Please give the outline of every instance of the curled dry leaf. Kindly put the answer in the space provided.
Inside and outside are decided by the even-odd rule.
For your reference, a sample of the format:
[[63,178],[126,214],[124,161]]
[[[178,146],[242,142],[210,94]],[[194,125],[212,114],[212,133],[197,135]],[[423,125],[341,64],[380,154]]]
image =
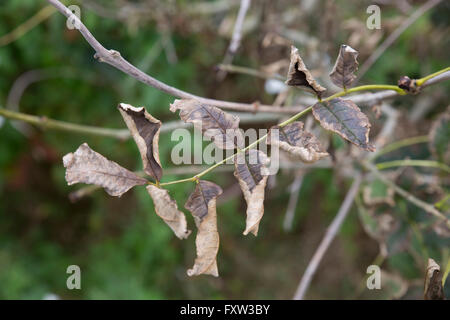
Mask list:
[[187,229],[187,224],[186,219],[184,213],[179,210],[177,205],[175,201],[170,196],[167,190],[159,188],[153,185],[147,186],[147,190],[149,194],[153,200],[156,214],[163,219],[166,224],[170,227],[178,238],[183,239],[187,238],[191,231]]
[[291,52],[290,63],[286,82],[285,83],[290,86],[300,87],[312,92],[316,94],[320,98],[327,89],[318,84],[309,71],[306,67],[298,52],[297,48],[291,45]]
[[355,72],[356,72],[358,68],[358,64],[357,60],[358,52],[349,46],[347,45],[342,45],[340,49],[339,54],[333,69],[330,75],[332,82],[336,85],[342,88],[346,88],[350,86],[356,78]]
[[161,121],[153,117],[146,111],[144,107],[137,108],[128,104],[120,103],[118,108],[139,149],[143,163],[145,173],[159,181],[162,176],[162,169],[159,157],[159,136],[161,125]]
[[171,105],[170,110],[174,112],[179,109],[180,111],[180,118],[185,122],[193,123],[195,128],[201,130],[205,137],[210,138],[213,140],[217,147],[224,149],[232,149],[243,146],[244,140],[241,132],[239,129],[239,119],[238,117],[225,112],[216,107],[205,104],[193,99],[183,99],[179,100],[175,100]]
[[443,163],[450,163],[450,105],[446,111],[437,118],[433,124],[431,130],[429,134],[429,146],[431,150],[434,157],[439,161]]
[[277,126],[271,127],[266,140],[268,144],[279,146],[280,149],[290,154],[293,158],[298,159],[306,163],[313,163],[329,155],[323,148],[317,138],[312,134],[303,129],[304,125],[303,122],[297,121],[283,127]]
[[250,232],[257,236],[260,220],[262,219],[264,212],[264,198],[265,188],[268,177],[268,168],[266,167],[269,162],[269,158],[261,151],[251,149],[243,153],[239,153],[235,158],[235,168],[234,175],[237,178],[247,204],[247,209],[246,213],[247,217],[245,230],[242,234],[246,235]]
[[219,235],[217,229],[216,200],[218,196],[223,193],[221,187],[209,181],[199,180],[194,191],[190,196],[185,204],[185,208],[191,212],[195,220],[198,231],[196,238],[196,246],[197,256],[193,268],[187,271],[188,276],[204,274],[208,274],[218,277],[218,271],[216,258],[219,247]]
[[349,100],[338,98],[328,101],[322,102],[317,102],[313,107],[312,111],[315,118],[320,122],[321,126],[338,134],[347,140],[359,147],[369,151],[376,151],[373,145],[369,144],[369,132],[371,126],[367,117],[364,113],[362,113],[356,104]]
[[63,158],[63,163],[66,170],[65,178],[69,185],[80,183],[93,184],[103,187],[107,193],[113,196],[120,196],[134,186],[147,184],[147,180],[140,177],[134,173],[109,160],[100,154],[91,149],[85,142],[73,153],[66,154]]
[[442,274],[440,270],[440,267],[433,259],[429,258],[427,268],[425,279],[424,292],[424,300],[444,300],[445,298],[443,290],[442,281]]

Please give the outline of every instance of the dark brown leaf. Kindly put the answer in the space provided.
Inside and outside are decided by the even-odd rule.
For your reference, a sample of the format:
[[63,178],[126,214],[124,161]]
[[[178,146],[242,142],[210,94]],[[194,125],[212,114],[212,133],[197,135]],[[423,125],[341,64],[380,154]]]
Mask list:
[[322,147],[317,138],[312,134],[302,129],[304,125],[301,121],[297,121],[283,127],[277,126],[271,127],[267,139],[266,138],[267,144],[272,144],[289,153],[293,158],[298,159],[306,163],[313,163],[329,155]]
[[185,122],[193,123],[195,128],[201,130],[205,137],[210,138],[213,140],[217,147],[224,149],[233,149],[237,146],[242,148],[243,140],[242,134],[239,128],[239,117],[227,113],[216,107],[208,105],[192,99],[183,99],[179,100],[175,100],[171,105],[170,110],[174,112],[179,109],[180,111],[180,118]]
[[217,277],[218,271],[216,258],[219,247],[219,235],[217,231],[216,200],[219,195],[222,194],[222,189],[217,185],[209,181],[199,180],[194,191],[190,196],[185,204],[185,208],[191,212],[195,220],[198,231],[196,238],[196,246],[197,256],[193,268],[187,271],[188,276],[204,274],[210,274]]
[[338,98],[330,101],[318,102],[314,105],[312,110],[315,117],[325,129],[333,131],[354,144],[359,147],[369,151],[376,151],[373,145],[369,144],[369,132],[371,126],[367,117],[364,113],[362,113],[356,104],[349,100],[345,100]]
[[187,224],[186,219],[184,213],[179,210],[177,205],[175,201],[170,196],[167,190],[159,188],[153,185],[149,185],[147,188],[148,194],[152,197],[155,207],[155,211],[157,215],[163,219],[166,224],[170,227],[178,238],[183,239],[187,238],[191,231],[187,229]]
[[290,63],[286,82],[285,83],[290,86],[300,87],[316,94],[320,98],[325,90],[327,89],[318,84],[309,71],[306,67],[298,52],[298,49],[292,45],[291,52]]
[[356,72],[358,68],[358,64],[357,60],[358,52],[349,46],[347,45],[342,45],[340,49],[339,54],[333,69],[331,73],[330,72],[330,77],[334,84],[342,88],[346,88],[350,86],[356,78],[355,72]]
[[107,159],[100,154],[94,151],[84,142],[74,153],[69,153],[63,157],[63,163],[66,170],[65,178],[69,185],[77,183],[95,184],[104,188],[107,193],[113,196],[120,196],[134,186],[147,184],[147,180],[140,177],[128,170],[122,167],[116,163]]
[[118,108],[138,147],[143,163],[145,173],[159,181],[162,176],[162,169],[159,158],[159,135],[161,126],[161,122],[150,115],[143,107],[137,108],[127,104],[121,103]]
[[425,280],[424,293],[424,300],[444,300],[445,298],[442,283],[442,278],[443,276],[440,270],[440,267],[433,259],[429,258]]
[[265,188],[268,177],[268,169],[266,166],[270,159],[261,151],[251,149],[243,153],[239,153],[235,158],[235,168],[234,175],[237,178],[247,204],[247,209],[246,213],[247,217],[245,230],[242,234],[246,235],[250,232],[257,236],[259,227],[259,223],[263,216],[264,212],[264,198]]

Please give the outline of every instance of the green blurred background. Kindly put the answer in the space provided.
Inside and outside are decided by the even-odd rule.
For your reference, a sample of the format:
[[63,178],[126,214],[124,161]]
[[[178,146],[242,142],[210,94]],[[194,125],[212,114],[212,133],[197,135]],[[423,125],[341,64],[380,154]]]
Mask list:
[[[286,232],[282,227],[293,176],[292,171],[278,173],[276,185],[267,191],[265,210],[258,237],[242,235],[245,222],[245,202],[236,187],[235,177],[228,173],[211,174],[206,178],[221,185],[226,194],[218,207],[218,224],[221,242],[218,258],[220,277],[187,277],[186,270],[192,266],[195,256],[194,236],[180,242],[155,213],[151,200],[143,187],[134,189],[120,198],[109,197],[102,189],[72,204],[67,195],[83,186],[66,186],[61,157],[86,142],[96,151],[132,170],[141,170],[140,156],[134,142],[28,127],[6,120],[0,129],[0,299],[42,299],[52,294],[64,299],[287,299],[291,298],[308,262],[339,207],[351,182],[341,178],[331,169],[316,169],[307,171],[301,188],[292,231]],[[239,6],[239,1],[232,1],[223,9],[203,12],[193,5],[224,1],[96,1],[64,2],[81,6],[81,19],[105,47],[117,50],[131,62],[165,83],[202,96],[232,101],[272,103],[274,96],[264,92],[264,80],[245,75],[229,74],[224,81],[217,81],[216,67],[222,60],[230,40],[229,34]],[[136,81],[113,68],[94,59],[94,51],[76,30],[67,30],[65,16],[55,13],[27,33],[0,48],[0,106],[5,107],[18,93],[12,90],[15,81],[32,82],[20,96],[20,112],[76,123],[103,127],[126,128],[115,106],[120,102],[146,107],[149,112],[164,122],[178,119],[168,108],[174,98]],[[333,64],[339,45],[357,36],[358,24],[365,23],[368,1],[316,1],[305,16],[303,1],[253,1],[248,18],[248,28],[233,64],[257,69],[284,56],[275,49],[271,51],[260,44],[270,32],[281,34],[297,45],[310,61],[326,61],[324,69]],[[315,299],[394,298],[397,288],[375,292],[362,291],[366,269],[378,255],[378,243],[366,234],[358,214],[358,207],[354,206],[337,237],[321,264],[306,297]],[[400,76],[420,77],[449,65],[449,4],[444,1],[411,26],[386,52],[362,79],[361,83],[395,83]],[[403,297],[420,298],[423,290],[424,262],[429,254],[442,264],[448,257],[449,239],[426,233],[415,225],[427,217],[422,211],[397,197],[396,208],[388,208],[406,226],[388,241],[394,244],[407,242],[407,249],[394,250],[385,261],[382,268],[402,278],[408,287]],[[48,5],[46,1],[22,0],[2,0],[0,6],[0,37],[7,34]],[[360,61],[364,61],[382,40],[410,14],[391,4],[382,5],[382,27],[388,28],[370,42],[368,29],[360,35]],[[432,120],[448,106],[449,84],[441,84],[423,93],[433,97],[434,107],[414,129],[405,129],[397,136],[405,137],[428,133]],[[66,268],[74,264],[80,266],[82,274],[82,290],[68,290]],[[170,152],[174,143],[167,132],[160,137],[161,162],[165,168],[171,168]],[[181,184],[168,188],[181,209],[191,190],[192,185]],[[394,154],[391,159],[402,157],[430,158],[426,144]],[[281,25],[288,30],[298,30],[316,40],[309,48],[275,27]],[[392,104],[406,116],[415,97],[403,97]],[[129,14],[116,8],[144,4],[151,12]],[[424,201],[435,202],[440,197],[422,193]],[[411,11],[423,1],[410,1]],[[164,176],[166,182],[183,176]],[[410,192],[424,192],[422,185]],[[258,124],[266,129],[274,122]],[[337,147],[343,144],[339,138],[334,138]],[[411,185],[405,177],[403,187]],[[195,224],[189,215],[191,229]]]

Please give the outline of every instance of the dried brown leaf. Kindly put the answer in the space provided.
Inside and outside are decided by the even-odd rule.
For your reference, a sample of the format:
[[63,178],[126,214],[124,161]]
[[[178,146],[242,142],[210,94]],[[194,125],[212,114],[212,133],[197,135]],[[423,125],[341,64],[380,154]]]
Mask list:
[[356,78],[355,72],[356,72],[358,68],[358,64],[357,60],[358,52],[349,46],[347,45],[342,45],[340,49],[339,54],[333,69],[331,73],[330,72],[330,77],[334,84],[342,88],[346,88],[350,86]]
[[159,136],[161,125],[161,121],[153,117],[146,111],[144,107],[137,108],[128,104],[120,103],[118,108],[138,147],[143,163],[145,173],[159,181],[162,176],[162,169],[159,157]]
[[443,290],[442,281],[443,276],[440,270],[440,267],[433,259],[429,258],[427,268],[425,279],[424,292],[424,300],[444,300],[445,298]]
[[277,126],[272,126],[266,140],[268,144],[272,144],[289,153],[293,158],[298,159],[306,163],[313,163],[329,155],[323,148],[317,138],[312,134],[303,129],[304,125],[302,121],[297,121],[283,127]]
[[362,113],[356,104],[349,100],[338,98],[328,101],[322,102],[317,102],[313,107],[312,111],[315,118],[320,122],[321,126],[338,134],[347,140],[359,147],[369,151],[376,151],[373,145],[369,144],[369,132],[371,126],[367,117],[364,113]]
[[205,104],[193,99],[183,99],[179,100],[176,100],[171,104],[170,109],[173,113],[180,109],[180,118],[185,122],[193,123],[195,128],[201,130],[204,136],[213,140],[217,147],[224,149],[233,149],[237,146],[242,147],[243,141],[242,133],[239,129],[239,119],[238,117],[225,112],[216,107]]
[[194,191],[190,196],[185,204],[185,208],[191,212],[195,220],[198,231],[196,238],[196,246],[197,256],[193,267],[187,271],[188,276],[204,274],[208,274],[218,277],[218,271],[216,259],[219,247],[219,235],[217,231],[216,198],[222,193],[221,187],[211,182],[203,180],[199,180]]
[[120,196],[134,186],[147,184],[147,180],[140,177],[134,173],[109,160],[100,154],[91,149],[85,142],[73,153],[66,154],[63,158],[63,163],[66,170],[65,178],[69,185],[79,183],[94,184],[103,187],[107,193],[113,196]]
[[237,178],[247,204],[247,209],[246,213],[247,217],[245,230],[242,234],[246,235],[250,232],[257,236],[260,220],[262,219],[264,212],[264,198],[265,188],[268,177],[268,170],[266,166],[270,159],[261,151],[251,149],[243,153],[239,153],[235,158],[235,168],[234,175]]
[[290,63],[286,82],[285,83],[290,86],[300,87],[312,92],[316,94],[320,98],[325,90],[327,89],[318,84],[309,71],[306,67],[298,52],[297,48],[291,45],[291,52]]
[[153,200],[156,214],[163,219],[166,224],[170,227],[178,238],[182,239],[186,239],[189,235],[191,231],[187,229],[187,224],[186,219],[184,213],[179,210],[177,205],[175,201],[170,196],[167,190],[159,188],[153,185],[149,185],[146,189]]

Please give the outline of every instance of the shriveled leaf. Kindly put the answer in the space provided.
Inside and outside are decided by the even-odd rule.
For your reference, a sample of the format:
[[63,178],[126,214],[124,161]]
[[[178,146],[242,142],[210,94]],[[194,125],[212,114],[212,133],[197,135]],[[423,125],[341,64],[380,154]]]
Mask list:
[[176,100],[171,104],[170,109],[173,113],[180,109],[180,118],[185,122],[193,123],[195,128],[201,130],[204,136],[213,140],[217,147],[224,149],[233,149],[238,146],[242,148],[243,138],[242,134],[239,128],[239,119],[238,117],[225,112],[218,108],[210,105],[205,104],[193,99],[183,99],[179,100]]
[[321,102],[317,102],[313,107],[312,111],[315,118],[320,122],[321,126],[338,134],[352,143],[359,147],[369,151],[376,151],[373,145],[369,144],[369,132],[371,126],[367,117],[364,113],[362,113],[356,104],[349,100],[345,100],[340,98],[336,98],[329,101]]
[[120,103],[118,108],[138,147],[143,163],[145,173],[159,181],[162,176],[162,169],[159,157],[159,135],[161,126],[161,122],[153,117],[146,111],[144,107],[137,108],[128,104]]
[[317,138],[312,134],[303,129],[304,125],[303,122],[297,121],[283,127],[277,126],[271,127],[267,139],[266,138],[267,144],[271,144],[277,146],[282,150],[285,151],[294,158],[302,161],[306,163],[313,163],[329,155],[323,148]]
[[445,163],[450,163],[450,106],[444,113],[439,116],[433,124],[429,136],[429,145],[434,157],[436,157],[440,162]]
[[425,279],[424,292],[424,300],[444,300],[445,298],[442,283],[442,272],[440,271],[440,267],[433,259],[429,258],[427,268]]
[[134,186],[147,184],[147,180],[140,177],[134,173],[109,160],[100,154],[91,149],[85,142],[73,153],[66,154],[63,158],[63,163],[66,170],[65,178],[69,185],[80,183],[93,184],[103,187],[108,194],[119,197],[124,193]]
[[291,45],[291,52],[290,63],[286,83],[287,85],[292,86],[299,87],[305,89],[314,93],[320,98],[326,89],[316,82],[310,72],[306,67],[298,52],[297,48]]
[[237,178],[247,204],[247,209],[246,213],[247,217],[245,230],[242,234],[246,235],[250,232],[257,236],[260,220],[262,219],[264,212],[264,198],[265,188],[268,177],[268,170],[266,166],[270,159],[261,151],[251,149],[243,153],[239,153],[235,158],[235,168],[234,175]]
[[183,239],[187,238],[191,231],[187,229],[187,224],[186,219],[184,213],[179,210],[177,205],[175,201],[170,196],[167,190],[159,188],[153,185],[149,185],[146,189],[153,200],[156,214],[163,219],[166,224],[170,227],[178,238]]
[[218,277],[218,271],[216,258],[219,247],[219,235],[217,229],[216,202],[217,197],[222,193],[222,189],[217,185],[209,181],[199,180],[194,191],[190,196],[185,204],[185,208],[191,212],[195,220],[198,231],[196,238],[196,246],[197,256],[193,268],[187,271],[188,276],[204,274],[208,274]]
[[332,82],[336,85],[342,88],[346,88],[350,86],[356,78],[355,72],[356,72],[358,68],[358,64],[357,60],[358,52],[349,46],[347,45],[342,45],[340,49],[339,54],[333,69],[330,75]]

